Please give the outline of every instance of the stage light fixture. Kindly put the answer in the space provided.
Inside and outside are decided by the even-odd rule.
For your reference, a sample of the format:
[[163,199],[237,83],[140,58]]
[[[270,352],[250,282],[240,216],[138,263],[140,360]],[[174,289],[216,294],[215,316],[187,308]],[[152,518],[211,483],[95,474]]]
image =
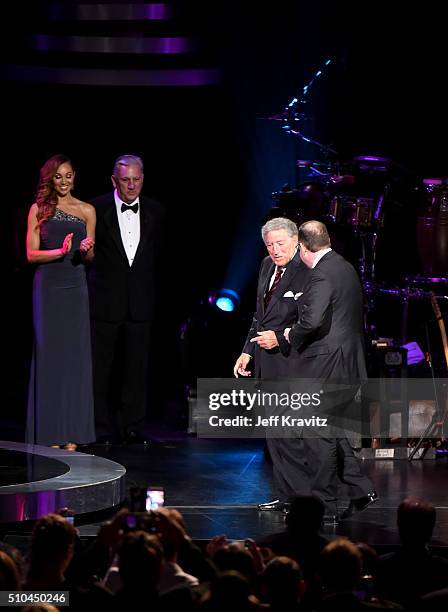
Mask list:
[[223,288],[209,295],[208,300],[209,304],[224,312],[232,312],[236,309],[239,304],[239,296],[235,291],[231,289]]

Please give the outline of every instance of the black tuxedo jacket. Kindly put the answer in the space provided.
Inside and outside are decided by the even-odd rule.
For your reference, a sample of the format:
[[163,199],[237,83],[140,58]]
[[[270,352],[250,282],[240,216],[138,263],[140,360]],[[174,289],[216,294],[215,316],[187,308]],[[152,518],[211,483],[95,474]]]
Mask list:
[[323,256],[311,273],[306,289],[298,302],[298,318],[289,335],[291,346],[301,356],[300,377],[307,378],[362,380],[366,378],[362,306],[363,308],[362,290],[358,276],[352,265],[333,250]]
[[130,267],[122,242],[113,192],[91,200],[96,212],[95,258],[89,275],[89,283],[91,299],[91,314],[94,319],[109,321],[121,321],[129,319],[136,321],[149,321],[153,315],[154,293],[154,266],[161,234],[164,213],[162,205],[156,201],[140,195],[140,240],[132,266]]
[[[298,251],[287,267],[276,290],[273,294],[266,310],[264,306],[264,295],[268,289],[270,280],[275,269],[275,265],[269,256],[264,259],[260,269],[257,293],[257,306],[244,347],[243,352],[251,355],[255,361],[254,375],[258,377],[278,379],[299,376],[293,361],[299,357],[298,353],[291,350],[290,344],[286,341],[283,335],[284,329],[293,325],[297,320],[297,312],[298,294],[303,291],[310,270],[301,262]],[[251,343],[250,339],[257,336],[257,332],[271,330],[275,332],[280,346],[270,350],[260,349],[256,343]]]

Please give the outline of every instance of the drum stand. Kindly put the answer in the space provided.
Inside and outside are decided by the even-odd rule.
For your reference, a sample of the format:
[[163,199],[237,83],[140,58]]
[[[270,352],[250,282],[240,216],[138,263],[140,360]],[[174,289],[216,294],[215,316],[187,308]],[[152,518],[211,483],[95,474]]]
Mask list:
[[[390,189],[390,184],[386,183],[377,200],[372,220],[372,231],[359,230],[357,231],[361,244],[361,256],[359,259],[359,268],[361,283],[364,289],[369,287],[371,291],[366,303],[364,315],[364,326],[367,337],[374,335],[376,327],[374,323],[369,323],[369,315],[370,311],[374,310],[375,302],[375,292],[376,260],[378,233],[382,218],[382,209]],[[404,338],[406,334],[407,318],[407,304],[403,307],[402,330],[402,337]],[[367,251],[370,255],[370,260],[368,260]]]
[[448,400],[447,393],[447,385],[443,383],[443,387],[442,391],[443,393],[444,411],[442,412],[439,400],[437,396],[436,386],[434,386],[435,401],[436,409],[429,424],[412,450],[409,455],[408,460],[411,461],[415,458],[421,459],[425,451],[426,453],[427,447],[417,458],[415,456],[426,439],[431,439],[439,437],[442,441],[444,426],[447,415]]
[[[442,440],[444,437],[444,426],[447,418],[448,408],[448,391],[446,382],[442,382],[442,389],[438,390],[432,361],[429,336],[428,325],[426,324],[425,328],[428,348],[429,364],[432,378],[435,404],[435,411],[430,422],[413,448],[409,455],[408,460],[411,461],[415,458],[422,459],[427,448],[416,457],[417,453],[422,446],[425,440],[438,437]],[[442,394],[443,409],[439,398]]]
[[403,346],[407,341],[408,313],[409,315],[409,298],[410,300],[409,291],[404,290],[400,296],[401,304],[401,319],[400,340],[400,344]]
[[[357,230],[357,234],[360,239],[361,249],[361,255],[359,259],[359,270],[361,281],[362,283],[375,280],[376,247],[378,235],[376,231],[370,232],[361,230]],[[368,261],[367,252],[370,254],[370,261]]]
[[[359,263],[361,280],[362,282],[367,281],[375,281],[376,252],[378,236],[378,229],[380,225],[382,217],[382,208],[389,192],[390,186],[389,184],[385,184],[383,190],[378,197],[372,219],[372,225],[373,231],[359,231],[359,235],[361,240],[361,247],[362,251]],[[367,267],[367,263],[366,246],[370,254],[370,261]]]
[[[361,247],[361,254],[358,261],[358,267],[361,283],[365,293],[366,299],[364,305],[364,312],[363,316],[364,324],[364,331],[370,343],[376,335],[376,318],[370,315],[375,312],[376,285],[375,280],[375,262],[376,252],[377,232],[368,232],[357,229],[357,234],[359,238]],[[370,261],[368,261],[367,253],[370,253]]]

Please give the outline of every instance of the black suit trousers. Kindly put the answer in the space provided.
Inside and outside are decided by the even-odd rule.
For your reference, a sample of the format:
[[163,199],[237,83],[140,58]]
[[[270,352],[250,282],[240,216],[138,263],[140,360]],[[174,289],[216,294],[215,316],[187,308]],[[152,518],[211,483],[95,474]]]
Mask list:
[[[142,434],[146,415],[146,395],[148,352],[150,328],[150,321],[127,321],[115,322],[97,320],[93,322],[94,334],[94,387],[96,432],[98,436],[108,435],[118,428],[124,436],[132,430]],[[118,412],[115,417],[112,409],[117,404]],[[112,397],[113,390],[117,391],[118,397]]]
[[354,499],[363,497],[373,490],[373,486],[369,478],[361,472],[358,460],[354,455],[353,450],[346,438],[319,438],[315,437],[304,440],[306,450],[307,462],[314,467],[310,484],[311,492],[323,501],[327,514],[337,514],[336,502],[338,495],[338,477],[341,482],[349,486],[352,492],[350,497]]

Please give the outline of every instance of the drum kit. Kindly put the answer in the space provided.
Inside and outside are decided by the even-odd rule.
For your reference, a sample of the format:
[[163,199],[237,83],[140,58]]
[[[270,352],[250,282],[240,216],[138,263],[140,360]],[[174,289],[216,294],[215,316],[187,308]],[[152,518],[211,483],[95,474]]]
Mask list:
[[[310,219],[319,219],[327,225],[335,250],[343,254],[357,269],[364,289],[365,299],[365,326],[367,335],[371,339],[378,335],[378,302],[387,311],[391,300],[399,304],[396,342],[402,344],[407,342],[410,303],[416,301],[429,301],[435,292],[437,298],[447,301],[448,285],[448,178],[425,178],[414,182],[409,192],[397,196],[403,177],[408,177],[407,170],[389,158],[370,155],[359,155],[347,162],[297,160],[298,175],[303,177],[296,188],[287,186],[272,195],[276,202],[268,216],[286,216],[299,224]],[[394,236],[396,228],[388,232],[391,223],[398,217],[397,227],[399,232],[404,208],[407,215],[412,215],[413,236],[408,237],[405,248],[417,250],[418,262],[418,273],[413,275],[403,269],[393,281],[382,278],[382,271],[377,269],[378,252],[382,250],[390,253],[389,259],[394,257],[394,244],[387,244],[386,234]],[[404,206],[398,202],[399,198],[407,200]],[[388,261],[383,252],[381,260]]]
[[[369,376],[381,376],[381,349],[386,349],[384,362],[389,368],[389,376],[427,376],[429,370],[434,381],[436,373],[442,372],[443,379],[448,371],[448,340],[440,305],[448,300],[448,177],[415,179],[407,169],[390,158],[377,155],[357,155],[345,162],[332,147],[317,141],[302,131],[310,106],[310,94],[326,75],[334,60],[327,59],[312,78],[281,112],[268,118],[279,123],[284,132],[300,140],[312,150],[318,150],[319,159],[299,159],[296,163],[296,187],[286,186],[271,195],[276,201],[267,218],[285,216],[299,225],[307,220],[318,219],[327,224],[333,248],[351,262],[357,270],[364,290],[364,326],[369,356]],[[417,451],[425,437],[432,437],[436,426],[441,430],[440,422],[446,422],[447,410],[442,411],[436,395],[436,415],[415,446],[413,453]],[[438,328],[438,345],[431,340],[430,324]],[[412,375],[407,366],[415,366]],[[396,360],[396,355],[407,357]]]
[[[278,122],[283,131],[300,140],[312,150],[319,151],[319,159],[301,159],[296,162],[296,187],[285,186],[272,194],[276,202],[267,217],[286,216],[298,224],[311,219],[319,219],[327,225],[334,248],[353,264],[358,271],[365,293],[365,328],[367,336],[373,343],[384,320],[389,318],[390,300],[398,300],[401,312],[395,330],[400,329],[400,336],[394,343],[405,344],[408,334],[408,314],[410,302],[421,302],[437,297],[446,300],[448,280],[448,181],[447,177],[414,179],[406,168],[388,157],[373,155],[357,155],[347,161],[341,160],[339,154],[331,146],[317,141],[302,131],[310,106],[310,95],[316,92],[319,82],[328,76],[334,60],[328,57],[295,97],[291,99],[281,112],[266,118]],[[384,300],[383,311],[377,305]]]
[[417,246],[423,274],[434,277],[442,276],[448,274],[448,178],[423,178],[423,205],[417,220]]
[[378,234],[384,225],[385,204],[393,180],[392,171],[394,163],[386,158],[367,155],[356,157],[348,163],[297,160],[298,174],[305,172],[305,180],[292,190],[288,185],[272,196],[278,201],[269,214],[271,218],[276,215],[287,216],[299,223],[311,219],[318,219],[326,223],[335,246],[358,268],[362,282],[375,280],[375,266]]

